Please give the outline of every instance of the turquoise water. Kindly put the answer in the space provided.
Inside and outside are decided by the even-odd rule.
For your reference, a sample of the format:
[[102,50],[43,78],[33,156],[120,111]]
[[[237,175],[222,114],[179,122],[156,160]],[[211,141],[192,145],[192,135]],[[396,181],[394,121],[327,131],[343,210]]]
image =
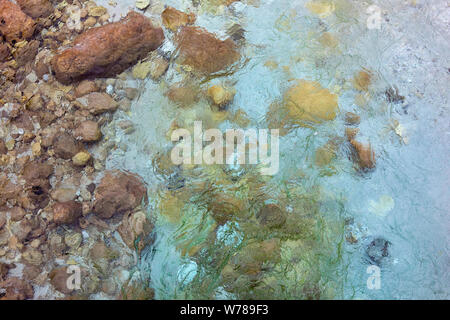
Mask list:
[[[273,102],[280,100],[296,79],[315,81],[339,96],[339,112],[335,120],[311,127],[294,129],[280,139],[280,172],[271,178],[261,178],[253,168],[219,168],[236,175],[232,197],[243,198],[253,195],[255,202],[245,215],[218,226],[193,186],[214,178],[221,170],[204,167],[181,171],[185,184],[176,195],[181,203],[174,208],[182,217],[173,221],[163,214],[168,187],[174,178],[174,172],[162,175],[156,160],[171,148],[166,133],[174,119],[182,119],[186,125],[208,117],[208,103],[202,100],[190,108],[179,108],[163,94],[169,86],[183,79],[183,73],[173,65],[161,81],[146,80],[136,84],[142,91],[129,113],[116,112],[116,122],[126,119],[132,122],[137,130],[125,136],[118,128],[114,134],[118,148],[109,155],[107,168],[120,168],[139,173],[148,184],[150,200],[149,213],[155,220],[155,242],[142,252],[137,270],[155,291],[157,298],[229,298],[260,297],[258,288],[271,287],[271,298],[410,299],[449,299],[449,207],[448,184],[450,176],[448,167],[449,151],[449,33],[450,13],[445,1],[386,1],[374,2],[381,10],[380,29],[370,29],[367,24],[369,3],[341,0],[329,1],[331,13],[319,16],[306,8],[306,1],[260,1],[251,3],[239,2],[217,11],[204,4],[194,8],[189,1],[168,1],[164,3],[186,11],[190,8],[198,15],[196,23],[223,38],[234,23],[245,29],[245,42],[240,46],[241,59],[235,72],[207,81],[198,80],[202,89],[221,83],[231,84],[237,92],[229,112],[243,110],[249,115],[251,128],[268,128],[267,110]],[[306,224],[304,233],[281,238],[281,260],[270,264],[258,280],[241,277],[242,288],[253,288],[244,293],[227,286],[223,270],[234,257],[241,257],[252,239],[270,239],[274,236],[267,230],[253,230],[248,224],[259,205],[269,202],[278,203]],[[367,173],[358,172],[350,158],[349,144],[341,143],[331,164],[321,168],[314,163],[315,151],[332,139],[345,140],[345,112],[356,112],[361,118],[359,140],[371,142],[377,157],[376,169]],[[375,263],[368,261],[366,249],[375,238],[389,240],[389,254],[381,262],[381,289],[372,291],[367,286],[367,267]],[[364,69],[372,71],[373,79],[368,92],[360,92],[351,85],[354,75]],[[387,102],[385,90],[394,86],[406,100],[399,103]],[[176,54],[169,33],[167,42],[160,51],[167,55]],[[323,33],[329,33],[336,41],[336,46],[323,45]],[[219,129],[235,128],[236,124],[226,121],[218,124]],[[208,202],[221,201],[216,194],[206,194]],[[362,107],[356,104],[359,94],[367,101]],[[216,181],[218,190],[228,190],[229,186]],[[358,242],[345,241],[351,234]],[[193,254],[182,254],[194,249],[201,248]],[[257,190],[271,197],[259,196]]]

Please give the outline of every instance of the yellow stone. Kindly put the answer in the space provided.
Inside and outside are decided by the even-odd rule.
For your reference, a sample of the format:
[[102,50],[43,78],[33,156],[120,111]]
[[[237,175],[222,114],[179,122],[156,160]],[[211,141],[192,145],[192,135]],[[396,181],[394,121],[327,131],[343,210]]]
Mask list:
[[225,89],[222,85],[217,85],[210,87],[208,90],[208,96],[211,98],[215,105],[219,106],[223,106],[229,103],[234,98],[234,94],[235,93],[230,90]]
[[39,156],[41,153],[41,144],[38,142],[34,143],[33,143],[31,147],[32,150],[32,154],[35,156]]
[[334,3],[330,0],[314,0],[307,3],[306,3],[305,7],[311,12],[317,15],[322,18],[324,18],[330,15],[334,12],[335,8],[335,7]]
[[315,159],[315,164],[318,166],[323,167],[329,165],[335,157],[335,152],[328,144],[316,150]]
[[338,40],[331,34],[327,32],[325,32],[320,36],[319,41],[322,45],[330,48],[334,48],[338,46]]
[[82,151],[78,153],[72,158],[73,163],[78,166],[84,166],[90,160],[91,156],[88,152]]
[[132,70],[132,74],[134,78],[143,80],[144,79],[147,77],[151,70],[152,63],[148,61],[149,62],[139,62]]
[[170,222],[174,223],[178,222],[181,218],[184,205],[183,201],[182,201],[175,196],[168,192],[164,195],[164,197],[161,201],[159,206],[160,210],[160,213],[166,217]]
[[5,144],[6,147],[8,151],[10,151],[14,149],[15,145],[15,141],[11,139],[12,140],[8,140]]
[[96,6],[94,7],[90,7],[88,10],[89,17],[90,16],[95,17],[99,17],[107,13],[107,9],[104,7],[100,6]]
[[354,77],[353,84],[355,88],[356,89],[360,91],[368,91],[369,87],[370,83],[371,85],[372,76],[369,72],[362,70],[364,71],[361,71]]
[[303,124],[303,121],[307,121],[319,123],[323,121],[331,120],[335,119],[338,108],[338,96],[330,92],[328,89],[322,88],[320,84],[316,82],[302,80],[298,80],[296,85],[292,87],[285,93],[284,98],[285,107],[287,108],[288,115],[294,123]]
[[136,6],[137,8],[142,10],[146,8],[150,5],[150,0],[137,0],[136,2]]

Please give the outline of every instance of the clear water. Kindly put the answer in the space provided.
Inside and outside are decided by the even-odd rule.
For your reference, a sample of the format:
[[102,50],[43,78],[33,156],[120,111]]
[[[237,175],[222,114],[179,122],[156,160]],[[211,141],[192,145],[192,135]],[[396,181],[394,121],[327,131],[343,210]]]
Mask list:
[[[245,44],[241,47],[242,61],[246,61],[235,73],[203,83],[203,89],[222,81],[232,83],[237,93],[229,111],[243,110],[250,116],[250,127],[267,128],[266,114],[270,104],[281,97],[295,78],[318,81],[322,86],[339,95],[339,114],[335,121],[309,128],[298,128],[280,139],[280,172],[272,178],[264,180],[262,188],[272,195],[272,201],[295,207],[304,205],[304,195],[318,211],[313,217],[314,225],[311,229],[314,245],[305,251],[298,240],[283,240],[281,262],[266,276],[277,283],[272,298],[305,298],[305,292],[297,288],[310,281],[320,287],[320,298],[355,299],[448,299],[450,295],[449,207],[449,151],[450,9],[446,1],[384,1],[364,2],[349,0],[331,0],[334,10],[328,16],[320,18],[305,7],[306,1],[268,0],[239,2],[220,10],[212,10],[204,4],[194,9],[190,1],[164,1],[180,10],[192,9],[198,16],[196,24],[222,37],[233,23],[239,23],[245,31]],[[220,279],[224,267],[216,260],[238,254],[248,239],[250,231],[239,220],[217,227],[195,195],[184,203],[180,220],[172,222],[160,213],[169,178],[159,173],[154,161],[172,145],[165,136],[174,118],[187,123],[208,117],[208,104],[202,101],[190,108],[182,109],[163,96],[168,86],[181,80],[181,76],[173,64],[161,82],[147,80],[137,84],[141,93],[128,113],[118,112],[109,128],[118,146],[108,157],[107,168],[120,168],[139,173],[148,184],[150,200],[149,213],[155,220],[155,242],[142,253],[137,272],[148,274],[157,299],[198,298],[241,298],[240,293],[227,291]],[[377,168],[372,172],[361,175],[355,170],[344,146],[330,168],[323,169],[314,165],[314,151],[333,137],[343,137],[345,128],[343,116],[348,110],[361,115],[360,138],[372,142],[377,158]],[[390,241],[389,256],[381,266],[381,289],[372,291],[367,288],[367,260],[365,248],[377,236]],[[366,107],[357,106],[351,80],[364,67],[375,74]],[[366,8],[375,3],[382,11],[381,29],[368,29]],[[202,167],[198,176],[186,175],[186,187],[210,178],[218,171]],[[406,100],[403,104],[387,103],[384,90],[395,85]],[[331,34],[339,41],[336,48],[325,48],[319,41],[325,31]],[[136,131],[126,135],[114,124],[125,119],[133,121]],[[200,253],[190,256],[181,252],[192,249],[192,244],[201,246]],[[344,239],[351,232],[359,241],[352,245]],[[234,125],[226,121],[218,127],[224,129]],[[267,61],[276,62],[277,68],[268,67]],[[239,191],[244,198],[254,191]],[[253,187],[247,179],[241,188]],[[171,44],[165,44],[163,50],[170,50]],[[258,176],[249,169],[248,176]],[[122,1],[122,10],[128,2]],[[158,15],[147,14],[159,20]]]

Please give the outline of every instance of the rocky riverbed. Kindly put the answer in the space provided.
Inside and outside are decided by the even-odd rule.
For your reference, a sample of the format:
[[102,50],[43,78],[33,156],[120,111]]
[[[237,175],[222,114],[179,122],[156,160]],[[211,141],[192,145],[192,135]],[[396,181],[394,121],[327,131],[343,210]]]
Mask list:
[[[363,246],[369,237],[344,207],[347,200],[333,185],[333,178],[342,173],[363,180],[385,169],[386,143],[374,129],[373,121],[381,121],[385,131],[399,145],[407,145],[409,139],[401,122],[385,115],[395,109],[407,113],[409,96],[384,78],[381,70],[355,62],[350,70],[338,65],[354,54],[339,34],[327,30],[341,22],[344,35],[348,16],[359,9],[350,1],[305,1],[300,8],[281,5],[285,12],[274,22],[274,32],[261,37],[287,37],[296,48],[272,48],[267,43],[255,44],[246,39],[244,8],[256,9],[272,4],[249,0],[162,1],[0,0],[0,236],[0,299],[150,299],[157,298],[295,298],[311,299],[348,297],[342,277],[342,248]],[[194,120],[202,120],[205,128],[243,128],[263,126],[279,130],[285,146],[281,152],[285,162],[278,176],[262,177],[257,166],[234,167],[217,165],[173,165],[169,155],[173,130],[193,127]],[[390,241],[379,237],[364,246],[370,261],[380,266],[390,259]],[[253,71],[255,85],[270,71],[277,79],[251,94],[241,86]],[[376,215],[385,215],[394,208],[392,196],[383,196],[368,209]],[[296,21],[299,11],[318,29],[306,32]],[[301,140],[307,153],[299,160],[292,149]],[[73,273],[81,272],[80,287],[67,286]],[[254,41],[259,33],[247,28]],[[416,8],[415,0],[404,7]],[[421,98],[423,91],[409,93]],[[311,77],[315,68],[320,76]],[[329,176],[331,184],[321,182]],[[307,38],[313,49],[304,44]]]

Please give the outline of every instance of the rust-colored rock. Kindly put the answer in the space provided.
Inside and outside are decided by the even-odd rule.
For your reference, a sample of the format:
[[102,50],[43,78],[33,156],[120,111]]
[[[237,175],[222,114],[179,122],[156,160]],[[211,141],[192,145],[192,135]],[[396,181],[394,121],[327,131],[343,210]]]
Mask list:
[[233,40],[229,38],[223,41],[216,38],[214,35],[199,27],[185,26],[181,30],[177,36],[176,41],[179,48],[181,63],[192,67],[196,70],[202,73],[213,73],[222,70],[231,65],[239,59],[240,55]]
[[114,111],[118,108],[118,103],[109,95],[105,93],[93,92],[94,93],[90,93],[87,97],[88,109],[92,114],[96,115],[107,112]]
[[84,142],[94,142],[100,140],[100,139],[102,135],[98,125],[95,121],[83,121],[77,128],[74,133],[74,137],[83,141]]
[[83,80],[85,81],[81,81],[75,89],[75,96],[77,97],[81,97],[90,93],[98,91],[98,88],[95,82],[90,80]]
[[5,290],[5,294],[0,299],[1,300],[24,300],[33,298],[34,292],[33,288],[30,284],[23,280],[16,277],[12,277],[0,282],[0,289]]
[[82,214],[82,204],[74,201],[66,201],[68,202],[57,203],[53,205],[53,219],[55,223],[59,225],[64,224],[71,224],[75,222]]
[[51,14],[53,13],[53,7],[50,1],[48,0],[16,0],[16,1],[23,11],[24,12],[28,15],[33,18],[43,18],[47,17]]
[[350,142],[356,152],[356,161],[358,164],[361,170],[366,171],[375,168],[376,164],[375,154],[373,149],[370,143],[368,144],[364,144],[359,142],[355,140],[353,140]]
[[126,213],[134,209],[141,204],[144,199],[146,199],[146,188],[143,182],[135,175],[118,171],[108,171],[105,175],[98,186],[95,191],[95,200],[93,210],[99,217],[107,219],[112,217],[116,214]]
[[190,24],[194,23],[196,19],[195,14],[191,13],[187,14],[174,8],[169,6],[163,11],[161,15],[163,24],[169,29],[173,31],[175,31],[180,27]]
[[18,5],[11,2],[7,0],[0,0],[0,34],[2,34],[6,41],[12,44],[31,38],[34,32],[35,28],[35,23],[33,19],[28,16],[22,11]]
[[75,39],[72,48],[66,50],[57,55],[52,59],[51,63],[57,79],[61,82],[66,83],[88,76],[111,76],[122,72],[131,65],[144,57],[151,51],[156,49],[162,44],[164,37],[162,29],[153,26],[150,20],[141,14],[134,12],[130,12],[125,18],[118,22],[105,25],[100,27],[89,29]]

